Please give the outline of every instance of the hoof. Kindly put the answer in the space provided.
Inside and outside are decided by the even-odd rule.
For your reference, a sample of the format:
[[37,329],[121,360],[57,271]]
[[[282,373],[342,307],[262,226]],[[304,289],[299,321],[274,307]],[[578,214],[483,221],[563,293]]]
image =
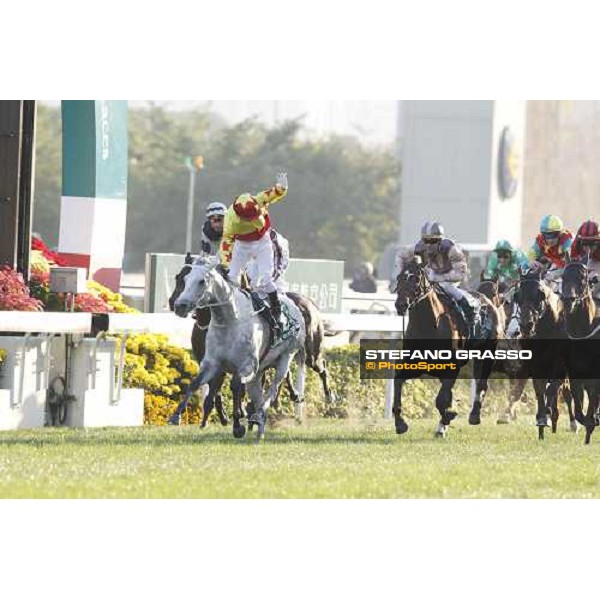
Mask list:
[[246,434],[246,429],[244,425],[240,425],[237,427],[233,426],[233,434],[234,438],[239,439],[244,438]]
[[481,424],[481,420],[480,413],[478,412],[471,412],[469,415],[468,421],[470,425],[479,425]]
[[229,425],[229,421],[226,417],[225,419],[220,419],[220,422],[223,427],[225,427]]
[[168,424],[174,426],[180,426],[181,424],[181,416],[179,415],[172,415],[168,420]]
[[448,425],[458,416],[458,413],[454,411],[450,410],[446,410],[444,419],[443,424],[447,426]]
[[511,420],[509,415],[504,415],[500,417],[499,417],[496,422],[497,425],[506,425],[510,424]]
[[447,438],[448,430],[446,426],[439,426],[435,433],[435,438],[439,439],[443,439]]
[[544,428],[549,426],[548,419],[547,417],[542,417],[537,419],[536,424],[537,427]]
[[395,429],[396,427],[396,433],[399,435],[405,434],[409,429],[409,426],[404,419],[400,418],[396,420]]
[[207,422],[203,422],[200,424],[200,428],[202,429],[205,429],[207,426]]
[[538,426],[538,440],[544,440],[544,433],[545,427],[540,426],[539,428]]
[[570,421],[570,425],[569,427],[571,432],[576,433],[578,432],[579,428],[579,424],[576,419],[574,419]]

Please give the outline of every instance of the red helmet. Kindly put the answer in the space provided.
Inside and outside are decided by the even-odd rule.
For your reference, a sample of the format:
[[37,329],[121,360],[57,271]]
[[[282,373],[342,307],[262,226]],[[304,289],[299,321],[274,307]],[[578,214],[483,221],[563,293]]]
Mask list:
[[257,201],[249,194],[242,194],[234,200],[233,208],[235,213],[243,220],[254,220],[260,216],[260,212]]
[[588,220],[581,225],[577,233],[577,238],[583,241],[600,241],[600,227],[598,222],[592,220]]

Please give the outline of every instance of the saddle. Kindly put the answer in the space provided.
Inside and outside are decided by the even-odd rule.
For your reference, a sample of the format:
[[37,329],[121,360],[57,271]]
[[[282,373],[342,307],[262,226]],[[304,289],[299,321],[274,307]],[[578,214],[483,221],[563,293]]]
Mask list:
[[290,314],[289,309],[286,304],[282,301],[282,324],[278,325],[275,321],[271,312],[268,300],[260,297],[255,291],[249,292],[249,294],[253,305],[253,309],[265,322],[268,326],[269,330],[269,349],[288,339],[290,336],[298,333],[300,329],[300,325],[296,319]]
[[465,307],[458,302],[451,296],[440,286],[436,286],[436,290],[440,299],[447,309],[455,311],[459,316],[459,326],[463,335],[468,339],[478,339],[482,337],[487,337],[488,329],[487,318],[487,310],[482,310],[482,304],[479,298],[470,293],[465,293],[464,299],[469,306],[470,315],[466,312]]

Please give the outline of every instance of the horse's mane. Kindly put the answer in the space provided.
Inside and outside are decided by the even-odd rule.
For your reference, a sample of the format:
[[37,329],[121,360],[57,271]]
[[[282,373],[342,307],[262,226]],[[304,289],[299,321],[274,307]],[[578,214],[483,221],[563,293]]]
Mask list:
[[528,271],[521,277],[521,283],[536,283],[543,294],[546,302],[552,314],[553,320],[558,321],[560,317],[561,310],[560,299],[559,295],[551,289],[549,285],[541,278],[540,274],[532,271]]

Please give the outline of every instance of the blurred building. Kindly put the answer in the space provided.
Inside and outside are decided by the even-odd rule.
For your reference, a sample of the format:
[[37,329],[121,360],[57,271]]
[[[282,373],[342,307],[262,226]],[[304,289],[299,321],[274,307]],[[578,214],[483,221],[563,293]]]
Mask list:
[[554,213],[562,217],[568,228],[575,231],[581,223],[589,217],[600,219],[600,101],[528,101],[527,106],[527,118],[524,157],[522,240],[524,244],[533,239],[538,230],[539,223],[543,214]]
[[[469,245],[481,248],[490,247],[500,236],[526,247],[537,234],[541,218],[548,213],[558,214],[573,231],[589,216],[600,218],[600,101],[530,101],[521,103],[502,101],[398,101],[397,134],[399,156],[403,162],[402,200],[400,212],[399,243],[406,243],[417,236],[419,223],[430,218],[440,219],[446,224],[448,233]],[[508,168],[515,170],[516,192],[509,197],[502,195],[500,181],[504,159]],[[512,148],[503,149],[502,135],[507,128],[512,135]]]

